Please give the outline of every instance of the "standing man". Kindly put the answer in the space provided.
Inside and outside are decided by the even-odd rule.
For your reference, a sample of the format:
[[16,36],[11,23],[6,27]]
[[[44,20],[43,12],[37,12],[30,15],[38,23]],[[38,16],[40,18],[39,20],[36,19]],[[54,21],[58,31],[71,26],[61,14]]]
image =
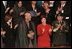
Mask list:
[[18,29],[19,34],[18,32],[18,39],[17,37],[18,41],[17,39],[17,44],[19,48],[31,48],[36,47],[36,33],[34,25],[32,21],[31,20],[31,16],[30,12],[25,12],[24,17],[22,21],[22,23],[21,21],[18,27],[19,31]]

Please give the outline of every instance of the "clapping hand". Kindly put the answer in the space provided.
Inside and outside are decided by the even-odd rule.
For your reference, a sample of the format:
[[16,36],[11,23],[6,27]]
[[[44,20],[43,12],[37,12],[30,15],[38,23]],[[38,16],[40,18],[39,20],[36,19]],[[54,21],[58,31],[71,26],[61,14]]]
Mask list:
[[26,35],[31,39],[33,39],[34,33],[33,31],[29,31],[29,34]]
[[4,31],[1,27],[1,35],[4,37],[6,33],[6,31]]
[[20,16],[24,14],[24,12],[22,12],[21,11]]

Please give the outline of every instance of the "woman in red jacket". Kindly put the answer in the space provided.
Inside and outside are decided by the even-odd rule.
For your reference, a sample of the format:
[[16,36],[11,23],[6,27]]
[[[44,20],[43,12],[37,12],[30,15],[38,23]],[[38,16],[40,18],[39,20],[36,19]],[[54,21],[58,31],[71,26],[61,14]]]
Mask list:
[[46,18],[43,17],[41,20],[41,24],[38,25],[37,28],[38,42],[37,45],[38,43],[38,48],[50,48],[50,38],[51,32],[52,30],[50,25],[48,24],[46,24]]

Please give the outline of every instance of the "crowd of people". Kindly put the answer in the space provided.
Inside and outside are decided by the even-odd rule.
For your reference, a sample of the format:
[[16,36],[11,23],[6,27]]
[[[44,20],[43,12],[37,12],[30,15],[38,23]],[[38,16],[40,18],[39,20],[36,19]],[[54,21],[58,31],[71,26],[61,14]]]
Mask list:
[[1,4],[1,48],[45,48],[60,47],[64,47],[66,48],[67,46],[71,46],[71,28],[70,30],[71,24],[71,7],[70,9],[71,5],[71,2],[69,1],[2,1]]

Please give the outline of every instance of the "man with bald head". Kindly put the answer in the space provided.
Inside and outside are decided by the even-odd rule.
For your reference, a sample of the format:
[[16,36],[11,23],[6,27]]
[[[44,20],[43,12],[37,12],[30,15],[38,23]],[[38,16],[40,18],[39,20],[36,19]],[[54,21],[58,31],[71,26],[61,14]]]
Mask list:
[[19,36],[18,41],[19,41],[17,45],[20,45],[17,47],[22,48],[32,48],[36,47],[36,33],[34,25],[32,21],[31,20],[31,15],[29,11],[26,11],[23,18],[22,22],[20,22],[18,29],[19,29],[18,32],[18,38]]

